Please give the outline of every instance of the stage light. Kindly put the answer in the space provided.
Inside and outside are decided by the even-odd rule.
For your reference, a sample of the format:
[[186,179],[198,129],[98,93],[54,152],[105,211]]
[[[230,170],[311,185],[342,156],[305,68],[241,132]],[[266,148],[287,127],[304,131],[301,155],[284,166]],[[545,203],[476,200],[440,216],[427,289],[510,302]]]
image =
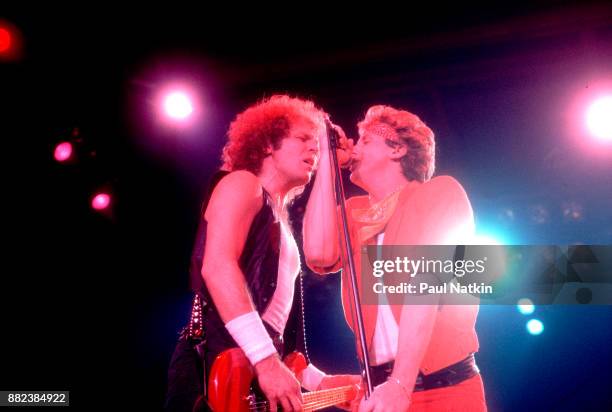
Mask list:
[[517,304],[517,308],[520,313],[524,315],[528,315],[532,314],[535,310],[535,307],[530,299],[526,298],[522,298],[518,300]]
[[488,230],[485,232],[479,230],[479,231],[475,233],[474,224],[457,227],[455,230],[450,231],[444,242],[446,244],[457,244],[480,245],[501,245],[508,244],[505,239],[497,235],[491,234]]
[[54,157],[56,161],[60,162],[64,162],[70,159],[72,155],[73,151],[73,147],[71,143],[69,142],[60,142],[55,148],[54,153]]
[[578,203],[574,201],[567,201],[562,204],[562,213],[565,220],[573,221],[577,221],[581,220],[584,216],[583,207]]
[[13,42],[11,32],[7,29],[4,27],[0,27],[0,53],[5,53],[10,51]]
[[93,198],[91,202],[91,206],[94,210],[101,211],[106,209],[110,206],[111,199],[110,195],[106,193],[97,193]]
[[185,93],[176,91],[169,94],[165,97],[163,105],[165,111],[168,116],[174,119],[180,120],[185,119],[191,115],[193,111],[193,106],[190,98]]
[[527,322],[526,327],[528,332],[532,335],[539,335],[543,332],[544,328],[543,324],[540,320],[536,319],[532,319]]
[[533,223],[538,224],[544,224],[548,222],[549,220],[549,213],[546,207],[542,205],[535,205],[530,208],[531,220]]
[[606,96],[608,97],[603,97],[597,100],[588,108],[586,116],[587,125],[589,129],[594,136],[603,140],[607,140],[612,141],[612,96]]
[[473,241],[472,243],[476,245],[500,245],[503,243],[495,237],[492,236],[488,234],[478,233],[474,235]]
[[22,37],[19,28],[9,21],[0,18],[0,62],[8,62],[21,60],[22,55]]

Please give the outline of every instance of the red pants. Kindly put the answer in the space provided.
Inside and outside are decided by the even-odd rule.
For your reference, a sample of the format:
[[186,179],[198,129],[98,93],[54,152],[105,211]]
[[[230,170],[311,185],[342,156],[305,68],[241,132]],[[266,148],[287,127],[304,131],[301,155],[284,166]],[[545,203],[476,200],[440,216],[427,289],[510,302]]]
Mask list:
[[478,412],[487,411],[482,380],[479,374],[458,384],[452,386],[413,393],[409,412],[437,412],[441,411],[458,412]]

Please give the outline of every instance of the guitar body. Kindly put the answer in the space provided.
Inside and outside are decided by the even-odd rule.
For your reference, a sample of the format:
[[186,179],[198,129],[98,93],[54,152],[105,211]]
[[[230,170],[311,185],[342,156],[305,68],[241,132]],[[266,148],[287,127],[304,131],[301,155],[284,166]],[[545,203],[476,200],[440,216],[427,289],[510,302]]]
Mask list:
[[240,348],[233,348],[225,351],[218,355],[214,362],[209,375],[208,398],[209,405],[214,412],[236,411],[237,412],[248,412],[251,393],[251,385],[255,375],[254,369]]
[[[268,404],[257,384],[255,371],[241,349],[233,348],[225,351],[218,355],[213,364],[209,375],[208,386],[208,407],[214,412],[236,412],[265,411],[269,410]],[[313,411],[354,399],[359,389],[355,385],[326,390],[303,393],[304,411]],[[300,352],[293,352],[284,359],[285,364],[296,376],[308,366],[305,358]]]

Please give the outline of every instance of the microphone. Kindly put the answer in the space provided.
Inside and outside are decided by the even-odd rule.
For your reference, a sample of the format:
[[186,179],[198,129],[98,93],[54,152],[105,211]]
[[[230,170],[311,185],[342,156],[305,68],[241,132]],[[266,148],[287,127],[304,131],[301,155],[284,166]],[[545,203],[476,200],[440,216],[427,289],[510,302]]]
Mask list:
[[[340,146],[340,137],[338,132],[331,121],[330,121],[328,117],[325,121],[329,143],[330,150],[333,149],[347,151],[348,148]],[[351,154],[352,153],[348,153],[348,160],[341,164],[339,168],[346,169],[350,168],[353,162],[353,158]]]
[[329,119],[327,117],[325,121],[327,133],[330,144],[330,149],[331,147],[336,148],[338,148],[339,138],[338,132],[337,131],[334,127],[334,126]]

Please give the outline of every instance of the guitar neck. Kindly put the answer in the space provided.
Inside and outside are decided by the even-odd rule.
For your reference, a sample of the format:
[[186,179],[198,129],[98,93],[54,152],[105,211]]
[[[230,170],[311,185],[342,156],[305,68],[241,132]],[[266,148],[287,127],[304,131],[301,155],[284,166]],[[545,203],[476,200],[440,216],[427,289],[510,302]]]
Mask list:
[[[355,398],[357,391],[356,387],[352,385],[329,389],[303,393],[302,392],[303,404],[302,404],[304,412],[316,411],[328,407],[352,400]],[[249,406],[249,411],[270,411],[269,401],[265,401],[263,402],[257,402]]]
[[327,407],[336,405],[354,399],[356,393],[356,389],[354,385],[350,385],[341,387],[304,393],[302,394],[304,411],[315,411]]

